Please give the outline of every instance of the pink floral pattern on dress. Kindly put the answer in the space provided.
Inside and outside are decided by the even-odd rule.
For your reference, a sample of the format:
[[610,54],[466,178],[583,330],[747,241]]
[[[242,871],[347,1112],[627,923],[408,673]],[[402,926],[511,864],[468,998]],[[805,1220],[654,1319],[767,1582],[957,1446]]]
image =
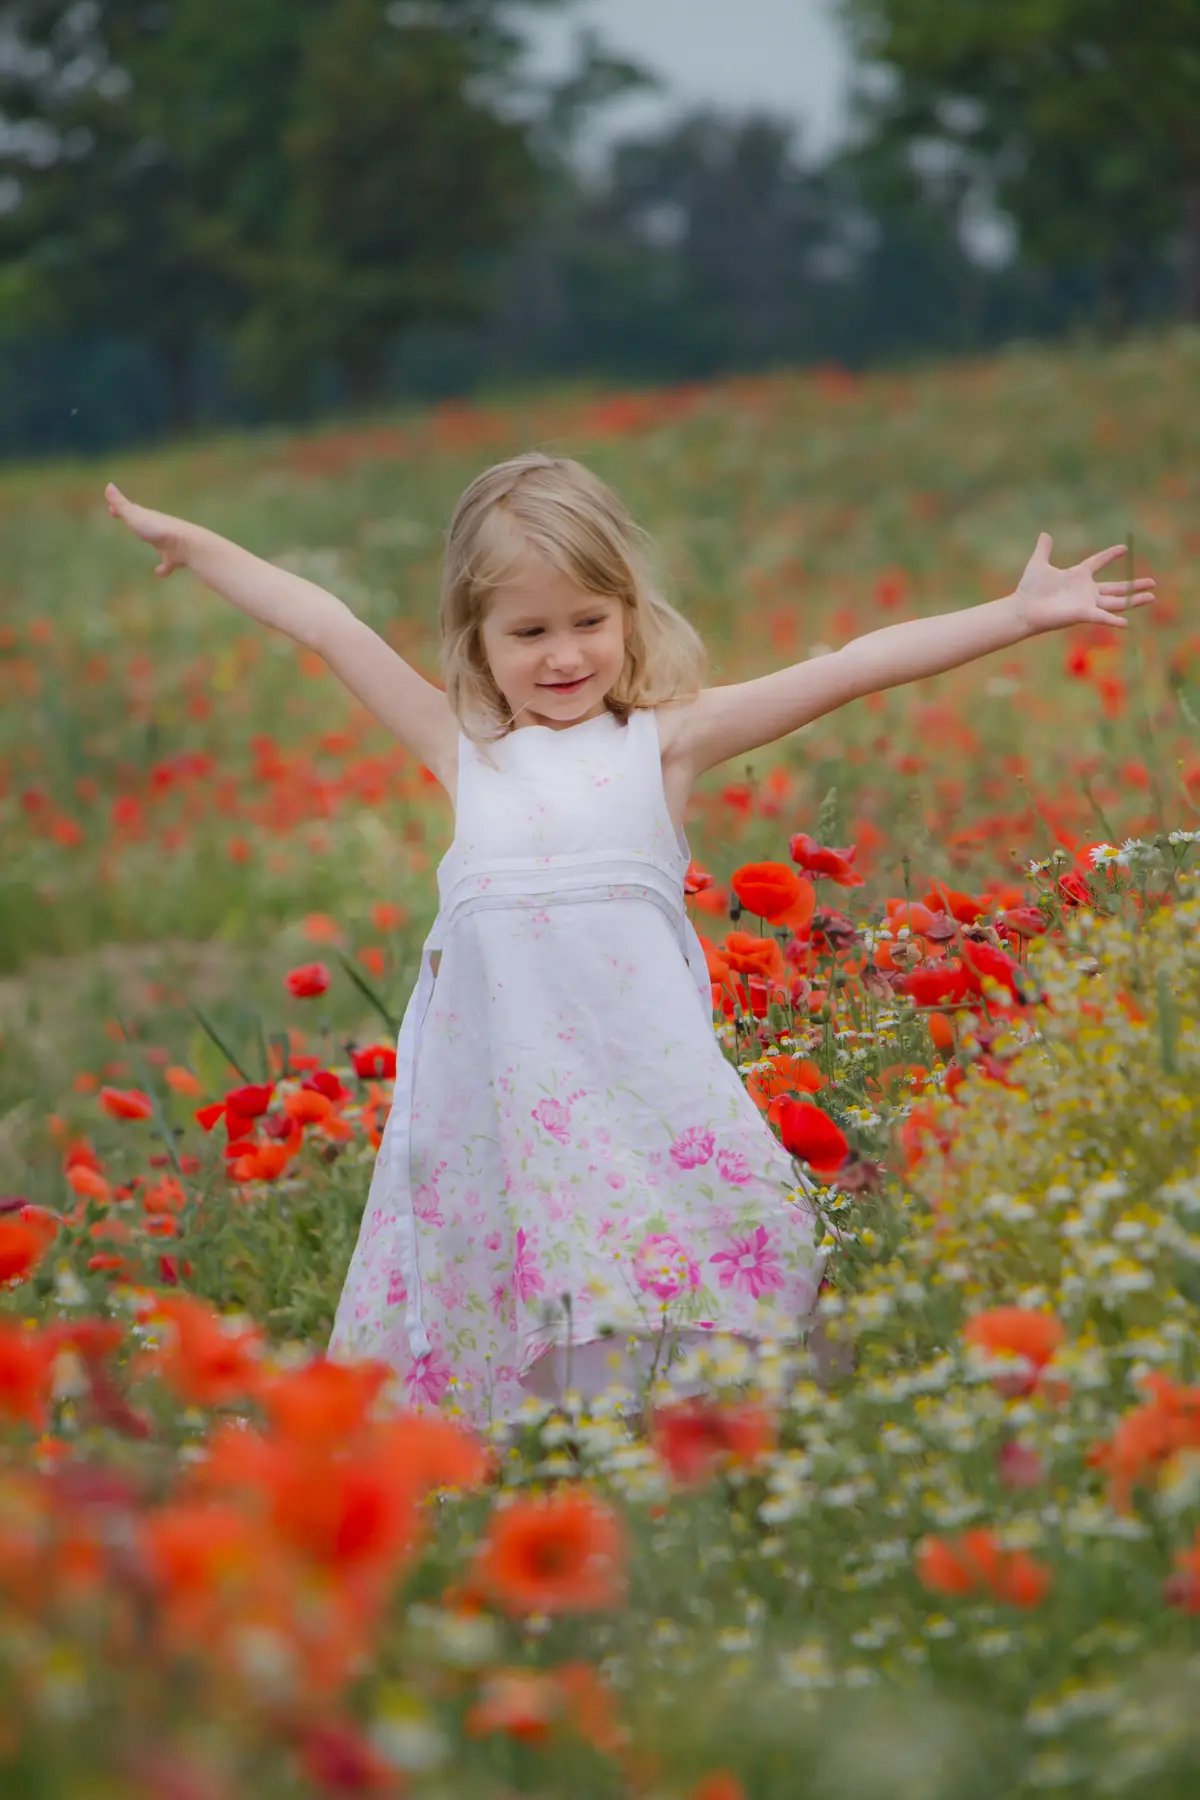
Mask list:
[[633,1270],[638,1286],[661,1301],[668,1302],[690,1289],[701,1286],[700,1266],[672,1234],[650,1234],[641,1242],[633,1256]]
[[783,1274],[773,1250],[768,1231],[760,1224],[747,1237],[735,1238],[726,1250],[713,1254],[710,1263],[727,1265],[719,1277],[721,1287],[733,1287],[757,1300],[761,1295],[771,1290],[782,1290],[785,1285]]
[[654,714],[636,711],[624,727],[609,714],[565,731],[516,731],[493,748],[494,769],[460,736],[456,837],[437,874],[441,909],[431,940],[440,950],[435,1008],[427,956],[399,1036],[395,1092],[330,1344],[330,1355],[381,1357],[400,1372],[413,1407],[448,1407],[477,1420],[512,1418],[526,1397],[525,1378],[552,1346],[597,1344],[611,1333],[656,1340],[665,1320],[684,1331],[793,1338],[811,1322],[821,1270],[812,1209],[795,1195],[801,1179],[716,1040],[705,960],[683,905],[686,854],[666,813]]
[[706,1127],[692,1126],[670,1145],[670,1155],[680,1169],[689,1169],[707,1164],[713,1156],[715,1142],[713,1132]]

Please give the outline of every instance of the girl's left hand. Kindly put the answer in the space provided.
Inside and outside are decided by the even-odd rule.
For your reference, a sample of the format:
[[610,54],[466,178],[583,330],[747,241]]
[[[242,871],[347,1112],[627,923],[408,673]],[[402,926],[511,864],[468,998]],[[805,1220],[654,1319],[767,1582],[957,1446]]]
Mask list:
[[1051,565],[1052,539],[1043,532],[1012,598],[1030,635],[1081,623],[1097,623],[1124,629],[1129,622],[1122,614],[1154,601],[1155,580],[1149,576],[1117,582],[1094,582],[1093,575],[1127,553],[1127,547],[1119,544],[1086,558],[1072,567],[1060,570]]

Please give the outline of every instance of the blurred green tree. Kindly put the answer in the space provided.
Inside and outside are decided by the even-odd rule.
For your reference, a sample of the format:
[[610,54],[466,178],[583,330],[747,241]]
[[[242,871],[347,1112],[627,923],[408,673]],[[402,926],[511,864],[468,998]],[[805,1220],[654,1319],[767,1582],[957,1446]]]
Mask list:
[[1099,270],[1110,324],[1127,324],[1141,271],[1169,245],[1178,252],[1183,306],[1200,317],[1200,7],[1195,0],[1159,0],[1139,7],[1133,0],[902,0],[838,0],[862,68],[856,110],[874,142],[907,145],[915,166],[936,177],[964,177],[966,189],[992,197],[1017,225],[1022,250],[1045,264],[1062,269],[1088,261]]
[[201,341],[219,333],[232,345],[240,378],[278,414],[303,412],[317,367],[334,367],[355,403],[377,394],[390,340],[421,320],[476,317],[487,306],[490,261],[538,205],[547,135],[640,75],[586,40],[586,62],[559,91],[539,87],[519,71],[525,45],[511,18],[519,6],[559,7],[567,0],[232,0],[8,0],[0,16],[0,333],[108,331],[152,344],[166,373],[168,423],[186,424],[195,411],[195,350]]

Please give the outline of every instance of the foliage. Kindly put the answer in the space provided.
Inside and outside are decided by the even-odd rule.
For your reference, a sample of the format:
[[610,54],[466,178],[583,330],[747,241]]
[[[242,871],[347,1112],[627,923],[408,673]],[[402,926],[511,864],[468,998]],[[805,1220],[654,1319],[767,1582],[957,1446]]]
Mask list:
[[[330,1370],[299,1340],[265,1341],[245,1312],[219,1320],[185,1297],[118,1273],[81,1273],[70,1232],[27,1208],[25,1255],[45,1268],[22,1278],[14,1213],[0,1220],[14,1330],[0,1319],[0,1411],[4,1416],[4,1759],[28,1791],[70,1792],[89,1770],[130,1800],[188,1794],[480,1793],[585,1791],[650,1799],[709,1792],[761,1800],[805,1792],[1009,1800],[1041,1790],[1184,1797],[1197,1778],[1191,1615],[1200,1604],[1194,1321],[1199,1142],[1193,1098],[1200,1047],[1200,904],[1187,877],[1174,908],[1139,914],[1129,884],[1106,881],[1113,916],[1080,906],[1029,969],[1044,998],[1014,1012],[991,1074],[978,1065],[944,1097],[887,1109],[903,1175],[875,1189],[829,1180],[823,1198],[840,1248],[826,1326],[854,1346],[858,1368],[822,1378],[795,1349],[704,1353],[705,1399],[676,1398],[698,1367],[672,1367],[653,1392],[649,1437],[635,1437],[609,1404],[535,1402],[492,1470],[466,1434],[404,1413],[384,1369]],[[853,1064],[821,1101],[859,1133]],[[869,1047],[882,1061],[909,1026],[879,1017]],[[240,1206],[263,1220],[283,1207],[249,1185]],[[960,1055],[986,1017],[965,1014]]]
[[502,0],[394,6],[379,0],[213,5],[177,0],[153,9],[124,0],[92,5],[11,5],[2,10],[16,45],[0,76],[0,98],[14,127],[0,165],[17,184],[18,202],[0,221],[7,332],[103,330],[145,340],[163,356],[176,421],[190,416],[189,360],[200,341],[224,332],[234,348],[243,385],[279,409],[306,402],[314,363],[344,367],[357,399],[377,381],[388,337],[418,320],[472,312],[484,301],[480,264],[521,225],[539,188],[530,124],[497,104],[498,88],[514,86],[521,46]]
[[1106,271],[1114,323],[1126,324],[1148,245],[1182,237],[1188,262],[1187,302],[1194,316],[1200,308],[1200,142],[1193,127],[1200,98],[1200,46],[1196,12],[1189,0],[1170,0],[1146,17],[1120,0],[1011,0],[944,8],[923,0],[844,0],[841,9],[858,51],[879,81],[860,98],[875,137],[954,151],[969,182],[983,178],[1003,209],[1015,218],[1028,253],[1058,267],[1091,258]]

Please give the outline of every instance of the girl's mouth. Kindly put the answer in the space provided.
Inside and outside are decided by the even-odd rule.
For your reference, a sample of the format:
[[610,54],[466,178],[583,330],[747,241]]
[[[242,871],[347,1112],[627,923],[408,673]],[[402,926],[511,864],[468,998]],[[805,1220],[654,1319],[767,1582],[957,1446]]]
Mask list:
[[565,683],[538,684],[558,693],[570,693],[582,686],[589,677],[582,677],[573,682]]

